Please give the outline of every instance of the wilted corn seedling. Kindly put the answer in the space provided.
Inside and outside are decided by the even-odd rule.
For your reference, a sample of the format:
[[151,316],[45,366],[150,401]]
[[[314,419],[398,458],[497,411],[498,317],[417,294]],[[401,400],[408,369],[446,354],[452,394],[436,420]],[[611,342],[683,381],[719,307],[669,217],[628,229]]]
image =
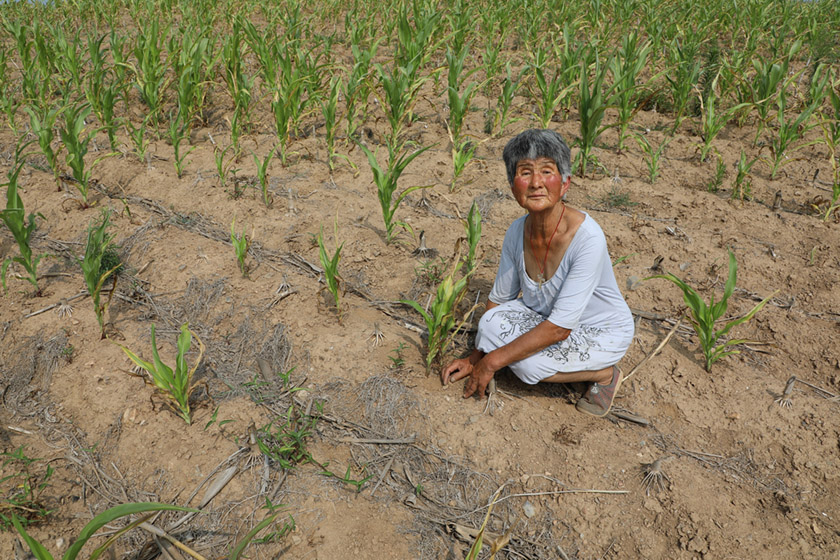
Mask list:
[[0,278],[5,293],[6,287],[6,277],[9,265],[13,262],[20,264],[28,274],[27,280],[34,286],[37,295],[41,294],[37,279],[37,266],[46,253],[34,257],[30,244],[31,237],[36,228],[36,216],[44,220],[43,215],[32,213],[26,219],[23,203],[17,191],[17,183],[18,177],[25,163],[23,156],[23,151],[29,143],[17,146],[15,159],[7,174],[8,181],[3,185],[7,187],[7,204],[5,209],[0,212],[0,217],[12,234],[17,243],[20,255],[16,257],[8,257],[4,259],[0,271]]
[[758,125],[754,142],[756,144],[764,128],[769,122],[771,102],[774,96],[783,92],[787,86],[789,66],[792,58],[797,54],[801,47],[801,41],[795,41],[791,46],[786,55],[778,61],[765,59],[760,57],[756,58],[752,61],[755,72],[751,84],[751,103],[758,115]]
[[375,40],[367,49],[363,49],[358,42],[354,42],[351,46],[354,59],[354,63],[349,73],[344,87],[345,107],[345,119],[347,124],[346,133],[348,144],[354,137],[359,123],[365,120],[367,113],[367,100],[370,94],[371,86],[370,81],[371,65],[377,51],[379,40]]
[[[105,328],[104,315],[116,287],[116,271],[123,265],[119,260],[114,264],[112,259],[106,257],[115,253],[109,250],[112,246],[113,236],[106,231],[110,225],[110,210],[104,209],[102,213],[101,222],[95,226],[91,224],[88,228],[84,257],[80,262],[88,292],[91,296],[97,320],[100,327],[101,338],[105,339]],[[100,296],[103,284],[109,277],[113,277],[113,284],[107,301],[102,304]]]
[[409,187],[395,197],[399,178],[404,170],[413,160],[432,146],[428,146],[417,150],[410,154],[406,152],[399,154],[400,148],[393,146],[389,144],[389,157],[387,170],[383,170],[379,165],[374,154],[368,149],[360,144],[361,148],[366,155],[373,174],[373,180],[377,187],[377,193],[381,208],[385,227],[385,243],[390,243],[394,234],[394,227],[399,226],[411,233],[411,228],[407,223],[400,221],[395,221],[394,216],[397,209],[405,196],[416,190],[433,186],[431,185]]
[[243,277],[248,277],[248,269],[246,265],[246,260],[251,241],[250,237],[246,235],[244,228],[241,234],[236,234],[235,223],[235,216],[232,221],[230,238],[234,248],[239,267]]
[[721,329],[717,329],[715,323],[726,314],[729,299],[734,291],[737,277],[737,264],[734,254],[729,249],[729,272],[722,299],[716,303],[713,292],[709,303],[704,302],[696,291],[682,280],[671,273],[653,276],[648,278],[662,278],[670,281],[679,287],[683,292],[684,300],[690,311],[692,324],[699,339],[700,345],[705,358],[705,369],[710,372],[713,363],[726,356],[740,353],[733,346],[747,342],[745,339],[730,339],[720,344],[716,343],[729,332],[732,328],[748,321],[765,305],[776,292],[772,294],[753,307],[747,314],[737,319],[727,321]]
[[[323,226],[316,239],[319,250],[319,258],[322,266],[326,288],[332,296],[334,301],[339,321],[341,321],[340,293],[341,277],[338,271],[338,266],[340,259],[340,253],[344,243],[338,245],[331,259],[328,255],[325,246],[323,236]],[[337,225],[336,223],[335,238],[337,244]]]
[[[161,361],[158,353],[155,334],[155,324],[151,325],[151,339],[152,353],[154,359],[152,363],[143,360],[125,346],[120,346],[132,362],[144,370],[149,376],[149,380],[155,387],[170,408],[184,420],[187,424],[191,424],[190,397],[194,390],[196,385],[192,383],[193,377],[203,357],[205,349],[204,345],[197,335],[188,328],[188,323],[183,323],[177,342],[176,364],[174,370]],[[186,355],[190,349],[193,338],[197,342],[199,349],[198,354],[192,367],[188,369]]]
[[[238,170],[232,169],[237,157],[236,151],[233,145],[228,145],[226,148],[222,149],[217,146],[214,147],[214,160],[221,187],[225,189],[228,172],[232,172],[234,173]],[[227,153],[232,150],[234,150],[226,161]]]

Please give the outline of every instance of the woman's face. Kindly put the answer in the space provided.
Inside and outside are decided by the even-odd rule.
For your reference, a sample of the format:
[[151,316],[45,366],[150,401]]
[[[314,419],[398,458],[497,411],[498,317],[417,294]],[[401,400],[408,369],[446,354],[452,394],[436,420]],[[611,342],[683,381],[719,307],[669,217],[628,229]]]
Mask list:
[[549,210],[559,203],[569,187],[570,178],[564,182],[556,164],[552,159],[542,157],[535,159],[524,159],[518,161],[512,187],[514,197],[521,206],[530,212],[537,212]]

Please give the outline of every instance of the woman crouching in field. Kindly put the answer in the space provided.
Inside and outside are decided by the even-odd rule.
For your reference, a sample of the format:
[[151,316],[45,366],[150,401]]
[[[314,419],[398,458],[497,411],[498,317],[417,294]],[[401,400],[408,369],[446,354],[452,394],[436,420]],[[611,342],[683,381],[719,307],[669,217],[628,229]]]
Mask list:
[[443,385],[467,377],[464,398],[477,393],[481,399],[497,370],[507,366],[525,383],[552,382],[592,382],[576,406],[577,410],[597,416],[605,416],[609,411],[621,382],[621,372],[616,365],[629,348],[635,330],[632,315],[617,286],[603,231],[590,215],[565,205],[563,198],[569,189],[571,177],[570,150],[561,136],[553,131],[532,129],[519,134],[508,143],[502,154],[514,199],[528,213],[512,223],[504,238],[498,273],[476,336],[476,348],[469,357],[455,360],[440,372]]

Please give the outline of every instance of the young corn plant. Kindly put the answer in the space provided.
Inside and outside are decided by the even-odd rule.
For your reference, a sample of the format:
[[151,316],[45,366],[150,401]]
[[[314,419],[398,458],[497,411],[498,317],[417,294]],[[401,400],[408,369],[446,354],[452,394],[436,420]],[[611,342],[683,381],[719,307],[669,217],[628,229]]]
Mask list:
[[463,260],[465,267],[465,275],[470,278],[477,268],[478,264],[477,248],[481,237],[482,225],[482,217],[475,200],[471,206],[466,221],[464,222],[467,244],[467,252]]
[[805,133],[818,125],[809,122],[813,113],[817,109],[817,104],[812,104],[803,109],[799,115],[794,118],[787,115],[787,97],[783,90],[777,98],[777,120],[778,130],[776,134],[771,140],[768,146],[771,153],[770,165],[771,169],[771,179],[775,179],[779,169],[788,163],[794,161],[788,154],[819,142],[816,140],[796,144],[804,137]]
[[[232,144],[221,150],[217,145],[214,149],[214,160],[221,187],[224,189],[226,185],[227,175],[231,172],[235,174],[238,170],[232,168],[236,161],[237,155],[236,150]],[[231,153],[230,157],[226,160],[229,151]]]
[[254,153],[252,151],[252,155],[255,163],[263,201],[266,207],[270,208],[273,202],[272,197],[268,190],[268,167],[275,154],[275,150],[272,148],[262,160]]
[[[110,225],[110,210],[104,209],[102,213],[101,222],[97,225],[89,225],[84,257],[80,262],[88,292],[93,300],[95,314],[100,328],[101,339],[106,338],[104,316],[116,287],[117,276],[116,272],[123,265],[118,261],[115,265],[105,256],[109,254],[109,248],[112,247],[113,237],[107,230]],[[113,278],[113,284],[107,302],[101,302],[101,291],[104,283],[109,277]]]
[[[141,502],[124,504],[109,509],[93,518],[81,531],[61,558],[63,560],[75,560],[80,557],[81,550],[98,530],[122,518],[141,513],[164,511],[193,512],[200,511],[194,509],[152,502]],[[12,523],[28,547],[36,560],[54,560],[53,556],[48,551],[46,547],[27,533],[21,519],[16,515],[12,515]],[[99,547],[91,552],[90,559],[95,560],[101,557],[120,536],[150,519],[152,515],[146,515],[130,523],[123,528],[116,531]]]
[[159,19],[153,18],[140,28],[137,38],[137,43],[134,49],[134,54],[137,60],[137,65],[126,63],[121,63],[133,72],[136,87],[142,100],[148,108],[153,124],[157,126],[159,114],[170,79],[167,75],[167,70],[171,61],[162,57],[164,43],[163,38],[169,31],[168,27],[161,32]]
[[[316,239],[319,250],[319,257],[323,270],[325,287],[333,297],[337,315],[340,323],[342,315],[340,303],[341,276],[338,271],[338,265],[340,261],[340,255],[343,244],[338,245],[332,257],[329,257],[324,244],[323,226]],[[336,225],[335,237],[337,243],[337,227]]]
[[669,46],[668,55],[671,71],[665,73],[665,77],[670,86],[672,95],[675,115],[675,122],[672,132],[676,130],[685,118],[691,96],[700,79],[702,67],[697,51],[697,46],[690,41],[685,41],[681,43],[679,38],[674,38]]
[[651,44],[648,40],[640,44],[638,33],[634,31],[624,37],[615,57],[611,59],[608,65],[613,78],[614,85],[614,92],[610,104],[616,106],[618,113],[618,123],[619,135],[618,150],[622,152],[625,148],[625,140],[628,134],[629,125],[639,108],[637,91],[638,87],[637,80],[646,63],[651,50]]
[[140,162],[145,162],[149,147],[149,140],[147,134],[147,130],[151,117],[147,114],[139,125],[135,126],[131,119],[125,119],[125,125],[126,131],[133,144],[134,150],[133,152]]
[[240,270],[243,277],[248,278],[248,268],[246,264],[246,260],[251,241],[251,238],[245,233],[245,228],[241,234],[236,234],[235,223],[235,216],[232,221],[230,238],[232,243]]
[[382,105],[391,129],[389,141],[389,150],[397,147],[404,126],[408,124],[420,88],[428,78],[417,76],[413,66],[405,67],[399,66],[395,63],[388,72],[379,63],[375,66],[379,79],[380,85],[384,93],[384,99]]
[[65,107],[63,113],[65,124],[60,130],[62,141],[67,152],[66,161],[72,172],[72,176],[75,180],[75,185],[81,196],[81,207],[89,208],[88,197],[92,171],[101,161],[114,154],[107,154],[96,159],[90,166],[86,166],[84,158],[88,151],[89,144],[97,133],[96,129],[91,130],[86,128],[86,120],[91,112],[91,107],[86,104]]
[[700,157],[701,161],[705,161],[709,153],[713,148],[713,142],[720,132],[738,111],[744,108],[747,104],[739,104],[729,108],[722,112],[717,111],[716,104],[718,99],[715,91],[718,79],[716,76],[708,93],[704,101],[702,94],[698,96],[700,104],[702,117],[702,136],[703,143],[700,147]]
[[461,131],[465,117],[469,111],[471,99],[478,87],[477,83],[472,83],[467,86],[463,94],[459,94],[463,82],[474,70],[464,74],[464,63],[469,50],[467,44],[457,54],[448,48],[445,55],[448,67],[448,84],[447,93],[448,97],[449,117],[447,126],[454,145],[461,142]]
[[493,129],[498,128],[497,136],[501,136],[507,126],[515,122],[520,119],[510,117],[510,111],[521,81],[521,76],[514,78],[511,69],[510,62],[506,66],[506,74],[505,78],[502,82],[494,115]]
[[189,129],[185,122],[181,119],[181,113],[170,114],[168,131],[169,139],[172,145],[174,153],[173,162],[177,177],[180,179],[183,175],[186,157],[190,155],[196,148],[196,146],[191,146],[185,152],[182,148],[182,144],[185,140],[189,140]]
[[443,357],[449,345],[465,322],[462,321],[456,328],[456,315],[458,306],[466,293],[469,276],[466,275],[455,281],[455,277],[463,264],[460,260],[451,272],[440,282],[427,312],[418,302],[411,300],[402,300],[401,302],[414,308],[424,319],[427,331],[426,371],[428,375],[438,357]]
[[582,176],[586,175],[587,167],[590,162],[598,162],[592,153],[596,140],[607,127],[601,125],[607,106],[604,98],[609,96],[610,87],[605,93],[603,83],[606,73],[606,68],[601,69],[600,64],[596,61],[593,80],[591,90],[589,86],[588,72],[586,68],[581,68],[581,76],[579,87],[580,138],[577,168]]
[[[174,370],[161,361],[158,353],[155,334],[155,324],[151,325],[151,342],[153,358],[153,362],[144,361],[128,348],[120,346],[132,362],[144,370],[148,374],[148,379],[170,408],[188,424],[191,424],[190,398],[196,386],[192,381],[194,375],[203,358],[205,347],[199,337],[189,329],[188,324],[184,323],[177,341],[176,361]],[[191,347],[194,338],[198,345],[198,354],[192,367],[188,368],[186,356]]]
[[689,308],[692,324],[698,337],[705,360],[705,368],[707,372],[711,372],[712,365],[722,357],[740,353],[732,347],[749,341],[745,339],[729,339],[719,344],[718,341],[729,333],[732,328],[748,321],[772,298],[776,291],[756,305],[745,315],[737,319],[726,321],[722,328],[716,329],[716,322],[726,314],[729,299],[734,291],[737,277],[737,264],[734,254],[729,249],[729,273],[721,300],[716,303],[713,293],[708,304],[704,302],[698,293],[681,279],[671,273],[653,276],[648,278],[660,278],[668,280],[676,285],[682,290],[685,303]]
[[327,151],[327,161],[330,172],[334,171],[334,160],[338,157],[342,158],[355,168],[354,164],[345,155],[336,153],[335,148],[335,143],[337,128],[337,111],[339,95],[342,90],[342,79],[339,75],[331,79],[329,94],[323,101],[321,105],[321,110],[325,120],[325,136]]
[[[452,145],[453,171],[453,176],[449,191],[455,193],[457,181],[469,163],[473,160],[478,144],[467,138],[463,138],[459,140],[452,138]],[[450,131],[450,139],[452,135]]]
[[410,154],[406,152],[400,153],[401,149],[389,144],[389,157],[387,169],[383,170],[378,164],[375,154],[364,146],[359,144],[368,159],[373,175],[373,180],[377,187],[377,193],[381,208],[385,227],[385,240],[388,244],[393,240],[395,226],[401,227],[413,235],[413,232],[408,224],[394,219],[396,211],[405,196],[416,190],[431,187],[431,185],[409,187],[395,197],[399,178],[407,166],[416,158],[432,146],[419,149]]
[[748,161],[746,154],[742,148],[739,160],[736,164],[736,176],[731,195],[731,199],[748,200],[752,198],[750,173],[753,166],[758,160],[757,158]]
[[371,74],[372,62],[375,57],[380,40],[376,40],[366,49],[362,48],[357,40],[351,46],[354,62],[344,85],[346,132],[348,144],[355,136],[359,123],[365,120],[367,113],[367,103],[371,90]]
[[565,99],[573,90],[575,84],[568,84],[564,85],[565,77],[563,70],[559,67],[555,70],[553,77],[548,75],[547,68],[552,57],[546,49],[540,47],[535,51],[530,67],[533,73],[534,85],[537,91],[531,91],[531,95],[537,103],[537,118],[541,128],[547,128],[557,110],[563,105]]
[[36,229],[36,217],[44,219],[43,215],[32,213],[26,218],[23,202],[17,191],[18,187],[17,183],[19,175],[25,163],[22,156],[27,143],[17,148],[14,162],[7,173],[8,181],[3,185],[7,187],[7,201],[6,208],[0,212],[0,217],[12,234],[17,243],[20,255],[15,257],[8,257],[4,259],[0,270],[0,278],[5,293],[6,289],[6,277],[10,264],[14,262],[22,266],[27,274],[27,280],[34,286],[36,296],[41,296],[41,290],[38,284],[37,267],[40,261],[47,254],[33,255],[30,243],[32,235]]
[[648,178],[651,184],[654,184],[660,173],[660,162],[668,145],[673,139],[673,137],[667,137],[654,149],[645,136],[638,134],[633,135],[644,155],[644,161],[648,170]]
[[772,98],[778,94],[783,94],[788,82],[788,71],[792,58],[796,56],[802,45],[801,41],[795,41],[791,46],[787,54],[778,61],[774,60],[768,60],[759,57],[752,60],[755,71],[750,87],[751,97],[751,104],[755,109],[758,116],[758,125],[754,143],[756,144],[765,127],[769,124]]
[[60,169],[58,159],[58,152],[54,149],[52,145],[55,138],[54,130],[57,119],[63,108],[57,106],[37,112],[31,107],[24,108],[30,117],[30,124],[33,132],[52,172],[57,185],[60,189]]

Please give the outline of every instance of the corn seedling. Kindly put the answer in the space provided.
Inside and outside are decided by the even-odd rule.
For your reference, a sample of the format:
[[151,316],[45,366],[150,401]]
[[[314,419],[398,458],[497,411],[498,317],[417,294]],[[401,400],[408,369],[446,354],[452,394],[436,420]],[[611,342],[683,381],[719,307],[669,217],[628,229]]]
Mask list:
[[13,262],[21,265],[28,275],[26,279],[34,286],[37,295],[41,294],[37,279],[37,267],[40,261],[47,254],[33,255],[30,243],[32,234],[36,228],[36,217],[44,219],[43,215],[32,213],[26,218],[22,200],[17,191],[18,187],[17,183],[19,175],[25,163],[22,156],[27,143],[17,147],[14,162],[7,173],[8,181],[4,184],[7,188],[7,201],[6,208],[0,212],[0,217],[12,234],[18,246],[20,255],[16,257],[7,257],[0,267],[0,278],[5,293],[7,288],[6,283],[6,277],[9,265]]
[[625,147],[625,142],[630,122],[638,110],[639,106],[637,102],[637,80],[647,61],[651,48],[651,43],[647,41],[640,44],[638,33],[634,31],[624,37],[615,57],[609,62],[609,68],[613,78],[615,92],[610,101],[618,110],[618,121],[619,135],[618,150],[622,151]]
[[777,98],[778,111],[777,116],[778,129],[776,134],[771,140],[769,144],[771,155],[770,165],[771,169],[770,179],[775,179],[777,173],[780,168],[794,160],[788,156],[792,152],[814,144],[819,141],[811,141],[793,145],[802,139],[806,132],[817,125],[808,122],[817,107],[815,104],[808,105],[797,117],[793,118],[786,115],[786,94],[782,91]]
[[[463,325],[465,321],[456,326],[456,315],[458,306],[466,293],[469,276],[464,276],[457,280],[455,278],[463,263],[459,261],[454,268],[441,282],[437,287],[435,296],[432,300],[428,312],[418,302],[411,300],[401,300],[401,302],[414,308],[424,319],[427,331],[426,373],[430,372],[435,361],[439,357],[443,357],[448,347]],[[469,311],[464,317],[468,317]]]
[[467,252],[464,258],[464,262],[466,269],[464,274],[470,278],[475,271],[478,263],[477,254],[477,247],[481,237],[482,223],[482,217],[475,200],[471,206],[467,218],[464,224],[466,234],[467,246]]
[[542,47],[539,47],[534,54],[530,66],[537,91],[531,93],[537,104],[537,118],[541,128],[547,128],[555,113],[562,105],[565,99],[574,88],[574,84],[564,84],[564,73],[559,65],[552,77],[547,73],[549,62],[552,58],[550,53]]
[[[200,510],[152,502],[135,503],[123,504],[107,510],[93,518],[81,531],[61,558],[63,560],[77,560],[83,548],[99,529],[116,521],[121,518],[140,513],[163,511],[196,512]],[[34,556],[36,560],[55,560],[44,545],[27,534],[19,517],[13,515],[12,523]],[[90,560],[97,560],[108,550],[119,537],[149,519],[152,515],[146,515],[117,530],[99,547],[90,554]]]
[[673,137],[667,137],[663,139],[655,149],[651,145],[645,136],[638,134],[633,134],[640,148],[644,154],[644,159],[648,172],[648,178],[651,184],[654,184],[660,173],[660,161],[664,154],[664,152]]
[[231,133],[231,141],[238,154],[240,136],[247,126],[253,87],[253,78],[248,76],[244,72],[242,41],[242,20],[237,16],[233,23],[231,33],[226,36],[222,48],[222,60],[224,68],[224,77],[226,86],[234,104],[234,112],[230,121]]
[[675,122],[672,132],[676,130],[685,118],[692,92],[701,78],[701,62],[698,53],[698,47],[690,41],[685,41],[681,43],[679,38],[674,38],[669,47],[668,56],[672,69],[664,75],[670,85],[675,115]]
[[344,84],[346,134],[348,142],[355,136],[359,122],[365,119],[367,112],[367,100],[370,94],[371,87],[370,83],[371,65],[377,51],[379,40],[372,43],[367,49],[363,49],[357,40],[351,45],[354,61],[353,65]]
[[512,118],[509,116],[513,101],[521,82],[521,77],[513,78],[510,62],[506,66],[506,77],[502,82],[494,116],[493,129],[498,128],[497,135],[502,135],[506,127],[520,119]]
[[704,302],[698,293],[681,279],[671,273],[653,276],[648,278],[662,278],[670,281],[676,285],[682,290],[685,303],[689,308],[692,324],[698,337],[705,360],[705,370],[710,372],[713,364],[718,360],[726,356],[739,353],[733,346],[747,342],[745,339],[730,339],[718,345],[718,341],[727,334],[734,327],[749,321],[769,300],[776,292],[772,294],[753,307],[747,314],[737,319],[726,321],[724,326],[720,329],[716,328],[715,323],[725,315],[728,307],[728,302],[735,288],[737,276],[737,264],[734,254],[729,249],[729,273],[721,300],[716,303],[713,293],[708,304]]
[[723,183],[726,173],[726,166],[720,154],[717,154],[717,160],[715,172],[712,178],[707,185],[707,191],[715,193],[718,192]]
[[[236,173],[237,169],[232,169],[232,168],[236,161],[237,155],[236,150],[232,144],[221,150],[217,145],[214,149],[214,160],[221,187],[225,189],[228,173]],[[234,150],[226,161],[227,153],[232,150]]]
[[431,185],[423,186],[414,186],[407,188],[401,193],[395,197],[399,178],[405,169],[413,160],[432,146],[419,149],[412,153],[398,153],[399,149],[389,143],[389,157],[387,169],[383,170],[379,165],[375,155],[368,149],[360,144],[361,148],[366,155],[373,174],[373,180],[377,187],[377,193],[381,208],[385,227],[385,243],[390,243],[393,238],[395,225],[413,233],[408,223],[393,219],[396,211],[405,196],[416,190],[431,187]]
[[[478,560],[484,544],[485,530],[495,505],[499,500],[504,484],[494,493],[488,505],[486,514],[473,543],[468,552],[465,560]],[[491,555],[490,560],[493,560],[498,550],[504,547],[509,541],[509,534],[498,539],[505,544],[494,542],[491,545]]]
[[350,159],[343,155],[335,153],[335,141],[337,129],[337,105],[343,82],[340,76],[336,76],[330,80],[330,88],[328,97],[324,100],[321,106],[321,110],[325,120],[325,130],[327,153],[327,162],[331,172],[334,168],[333,161],[336,157],[340,157],[347,161],[355,170],[355,166]]
[[386,72],[382,65],[378,64],[375,66],[384,95],[383,107],[386,112],[386,116],[391,128],[389,147],[394,148],[399,142],[399,138],[403,128],[409,121],[413,105],[420,88],[427,78],[412,78],[416,73],[412,67],[392,66],[390,70]]
[[745,152],[741,150],[739,161],[736,164],[736,176],[731,195],[732,199],[748,200],[751,199],[751,186],[750,173],[753,166],[758,160],[758,158],[748,161]]
[[246,235],[245,230],[240,234],[236,234],[235,223],[235,216],[232,221],[230,238],[235,251],[235,253],[242,276],[248,278],[248,269],[246,265],[246,260],[251,241],[250,237]]
[[[101,338],[106,338],[105,332],[104,315],[116,287],[117,276],[116,271],[123,265],[119,261],[114,265],[110,259],[105,258],[109,253],[108,249],[112,246],[113,236],[106,231],[110,225],[110,210],[104,209],[102,213],[101,222],[95,226],[91,224],[88,228],[84,257],[80,262],[88,291],[93,301],[94,309],[100,328]],[[113,277],[113,284],[107,301],[102,304],[100,296],[103,284],[109,277]]]
[[[319,250],[319,257],[323,270],[325,285],[326,288],[332,296],[335,304],[337,314],[340,322],[341,318],[340,293],[341,277],[338,271],[338,266],[340,259],[340,255],[343,244],[338,245],[332,257],[328,257],[323,238],[323,226],[320,232],[316,239]],[[337,225],[336,223],[335,237],[337,243]]]
[[[191,424],[190,397],[196,386],[192,381],[194,375],[203,357],[205,349],[204,345],[197,335],[189,329],[188,324],[184,323],[177,341],[176,365],[174,370],[161,361],[158,352],[155,334],[155,324],[151,325],[151,340],[153,359],[151,363],[143,360],[125,346],[120,346],[132,362],[146,372],[151,382],[170,408],[188,424]],[[199,346],[198,354],[192,367],[188,368],[186,356],[190,349],[193,337]]]
[[162,56],[162,36],[168,34],[168,27],[161,32],[158,19],[154,18],[141,27],[137,36],[137,43],[134,49],[134,54],[137,60],[137,66],[130,63],[121,63],[134,73],[135,85],[143,102],[147,105],[153,123],[157,125],[160,110],[163,102],[164,93],[167,88],[170,78],[167,77],[168,59],[164,60]]
[[479,84],[472,83],[467,86],[463,94],[459,93],[463,80],[473,72],[469,72],[464,75],[464,63],[469,50],[465,45],[458,53],[454,52],[448,48],[445,55],[448,67],[448,86],[447,91],[448,97],[449,117],[447,126],[454,145],[461,142],[461,130],[464,119],[469,110],[471,99]]
[[42,459],[29,457],[25,454],[24,447],[22,446],[13,452],[1,452],[0,456],[3,460],[1,465],[3,476],[0,477],[0,529],[8,530],[13,527],[12,519],[16,518],[21,526],[25,526],[47,518],[52,512],[42,502],[40,498],[43,491],[48,485],[54,470],[49,464],[43,472],[36,473],[33,465]]
[[606,68],[602,69],[596,60],[593,80],[591,90],[589,86],[588,70],[582,67],[579,88],[580,135],[577,168],[581,176],[585,176],[589,162],[597,161],[591,153],[597,139],[608,126],[601,126],[606,109],[605,94],[608,98],[610,89],[605,93],[603,83],[606,73]]
[[271,207],[273,200],[271,195],[268,190],[268,177],[267,173],[268,167],[275,154],[274,149],[271,149],[262,160],[253,152],[252,155],[255,163],[263,201],[266,207]]
[[700,104],[702,116],[702,136],[703,143],[700,149],[700,157],[701,161],[705,161],[709,153],[713,148],[712,143],[717,136],[733,116],[747,105],[741,104],[733,106],[722,112],[719,112],[716,107],[717,97],[715,91],[718,80],[717,76],[712,80],[712,84],[705,99],[700,94],[698,97]]
[[801,41],[796,41],[791,46],[786,56],[779,61],[757,58],[752,61],[755,72],[750,88],[753,106],[758,114],[758,126],[754,142],[757,142],[764,128],[768,124],[772,97],[780,93],[780,85],[782,93],[787,84],[788,70],[792,58],[797,54],[801,47]]
[[63,111],[65,125],[60,130],[61,138],[67,153],[66,162],[72,171],[72,175],[75,180],[75,185],[81,196],[81,204],[83,208],[89,207],[88,200],[88,193],[93,169],[106,158],[115,154],[109,153],[96,159],[87,167],[84,158],[88,151],[89,144],[97,133],[96,129],[90,130],[86,128],[86,120],[91,112],[91,107],[86,104],[68,106]]
[[174,153],[173,162],[177,177],[180,179],[183,174],[186,157],[190,155],[197,147],[192,146],[184,152],[181,145],[184,141],[189,139],[189,130],[187,126],[183,121],[180,112],[176,114],[171,114],[168,129],[169,139],[172,145]]
[[58,160],[58,153],[52,146],[54,139],[54,128],[58,117],[63,108],[57,107],[42,110],[38,113],[31,107],[24,108],[30,117],[30,125],[49,167],[52,172],[57,185],[60,187],[60,170]]
[[[467,166],[472,160],[475,154],[478,144],[467,138],[459,140],[452,140],[453,176],[449,191],[453,193],[456,189],[456,182]],[[452,138],[451,132],[450,137]]]

